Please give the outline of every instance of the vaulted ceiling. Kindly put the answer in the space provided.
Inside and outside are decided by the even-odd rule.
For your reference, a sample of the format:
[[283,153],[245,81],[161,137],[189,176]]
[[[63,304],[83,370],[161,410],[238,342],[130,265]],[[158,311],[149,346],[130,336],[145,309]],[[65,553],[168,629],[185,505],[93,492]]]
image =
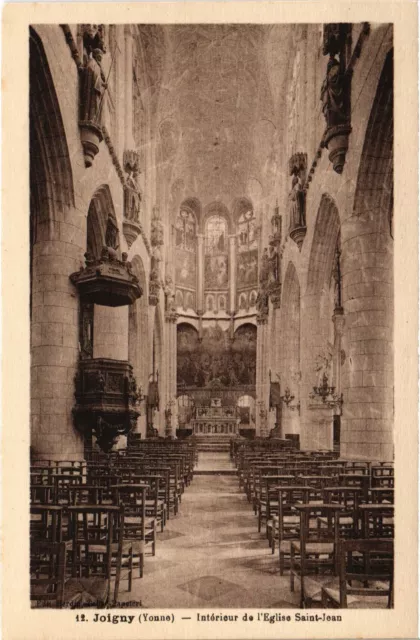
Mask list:
[[159,34],[165,50],[159,77],[153,79],[160,84],[156,104],[157,163],[159,168],[159,183],[168,208],[176,207],[183,198],[193,196],[198,197],[204,208],[217,199],[230,208],[235,198],[246,195],[254,200],[261,199],[273,189],[279,164],[278,156],[282,138],[285,87],[290,65],[293,25],[235,25],[231,24],[187,25],[163,25]]

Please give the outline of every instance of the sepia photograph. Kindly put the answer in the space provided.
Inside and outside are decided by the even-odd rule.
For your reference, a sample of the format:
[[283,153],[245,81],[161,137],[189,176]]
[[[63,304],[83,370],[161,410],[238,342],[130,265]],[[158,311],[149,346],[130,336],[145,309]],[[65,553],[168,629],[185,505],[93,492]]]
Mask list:
[[[23,80],[21,100],[28,110],[14,121],[9,110],[2,124],[7,150],[22,142],[23,173],[4,169],[3,182],[15,196],[23,270],[5,299],[20,304],[13,329],[6,325],[5,343],[20,343],[8,360],[6,390],[13,384],[12,442],[3,448],[8,486],[4,511],[17,533],[6,532],[5,559],[14,534],[21,550],[14,572],[23,586],[11,585],[8,607],[25,609],[33,630],[9,616],[7,639],[96,637],[195,638],[332,637],[397,637],[398,622],[413,605],[401,628],[414,630],[417,550],[417,243],[417,150],[416,91],[409,49],[403,54],[402,20],[391,10],[326,11],[283,14],[264,2],[236,21],[233,10],[211,15],[192,2],[179,17],[175,5],[113,8],[86,4],[66,13],[62,4],[47,18],[46,5],[17,18],[17,8],[6,12],[2,23],[10,44],[2,93],[13,90],[10,54],[13,37],[24,61],[15,65]],[[96,16],[96,25],[80,22]]]
[[34,607],[108,607],[127,602],[139,607],[259,607],[283,610],[301,608],[392,608],[394,550],[393,283],[393,26],[366,22],[354,24],[33,24],[30,28],[30,266],[31,360],[30,541],[31,601]]

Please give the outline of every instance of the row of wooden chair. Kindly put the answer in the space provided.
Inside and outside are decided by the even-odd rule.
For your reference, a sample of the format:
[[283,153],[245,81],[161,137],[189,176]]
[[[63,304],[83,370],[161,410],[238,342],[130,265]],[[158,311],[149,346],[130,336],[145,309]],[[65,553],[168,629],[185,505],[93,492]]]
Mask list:
[[300,585],[300,606],[343,606],[393,606],[393,596],[394,472],[393,463],[341,460],[335,452],[303,452],[288,449],[241,442],[231,448],[231,457],[236,461],[239,483],[256,513],[258,531],[265,523],[265,534],[273,554],[278,544],[280,574],[290,570],[290,589],[294,591],[296,578]]
[[[142,578],[146,553],[156,554],[157,528],[163,531],[168,518],[177,514],[183,491],[191,481],[196,457],[194,447],[154,446],[141,448],[137,447],[107,455],[94,455],[87,462],[68,461],[64,464],[51,461],[33,461],[31,469],[31,516],[30,527],[31,549],[31,598],[34,606],[104,606],[117,602],[121,579],[128,579],[128,590],[131,591],[134,573],[138,568],[138,575]],[[112,599],[110,584],[114,581]]]

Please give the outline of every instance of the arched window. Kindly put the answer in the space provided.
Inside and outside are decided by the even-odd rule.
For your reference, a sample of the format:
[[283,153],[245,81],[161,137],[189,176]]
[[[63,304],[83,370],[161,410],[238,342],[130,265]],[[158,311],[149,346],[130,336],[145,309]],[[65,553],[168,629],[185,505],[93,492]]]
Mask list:
[[195,252],[196,248],[196,222],[194,214],[186,208],[181,208],[181,209],[177,216],[175,230],[176,235],[175,242],[177,248],[184,249],[191,252]]
[[224,217],[216,215],[211,217],[207,220],[206,229],[205,250],[206,254],[213,255],[219,255],[227,252],[227,223]]
[[207,219],[205,231],[205,289],[212,290],[226,289],[228,286],[228,230],[226,218],[215,214]]
[[[181,205],[181,207],[176,218],[174,231],[175,235],[176,261],[176,282],[177,294],[176,301],[177,307],[184,306],[184,302],[188,299],[188,303],[191,308],[195,306],[194,302],[196,286],[196,268],[197,234],[197,221],[195,213],[189,207]],[[183,302],[180,303],[181,298]]]
[[238,223],[238,251],[241,253],[245,251],[255,250],[257,249],[256,226],[256,220],[253,210],[249,210],[239,216]]
[[241,211],[237,218],[237,307],[240,311],[245,310],[255,306],[255,296],[251,297],[251,293],[258,283],[258,252],[255,214],[252,208],[243,206]]

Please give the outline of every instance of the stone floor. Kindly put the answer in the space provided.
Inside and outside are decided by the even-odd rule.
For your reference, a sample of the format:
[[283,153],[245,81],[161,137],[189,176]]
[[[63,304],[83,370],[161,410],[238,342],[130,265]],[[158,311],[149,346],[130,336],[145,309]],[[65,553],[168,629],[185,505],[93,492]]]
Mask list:
[[126,581],[122,582],[119,598],[121,602],[130,600],[140,601],[145,608],[207,608],[222,607],[295,608],[299,606],[299,592],[290,593],[288,575],[280,578],[277,554],[272,555],[264,535],[258,533],[256,518],[243,493],[239,490],[237,476],[228,474],[234,469],[226,452],[200,452],[197,471],[203,471],[205,475],[196,475],[192,483],[184,493],[179,514],[170,518],[163,533],[159,533],[156,556],[146,558],[144,577],[134,579],[132,593],[126,591]]

